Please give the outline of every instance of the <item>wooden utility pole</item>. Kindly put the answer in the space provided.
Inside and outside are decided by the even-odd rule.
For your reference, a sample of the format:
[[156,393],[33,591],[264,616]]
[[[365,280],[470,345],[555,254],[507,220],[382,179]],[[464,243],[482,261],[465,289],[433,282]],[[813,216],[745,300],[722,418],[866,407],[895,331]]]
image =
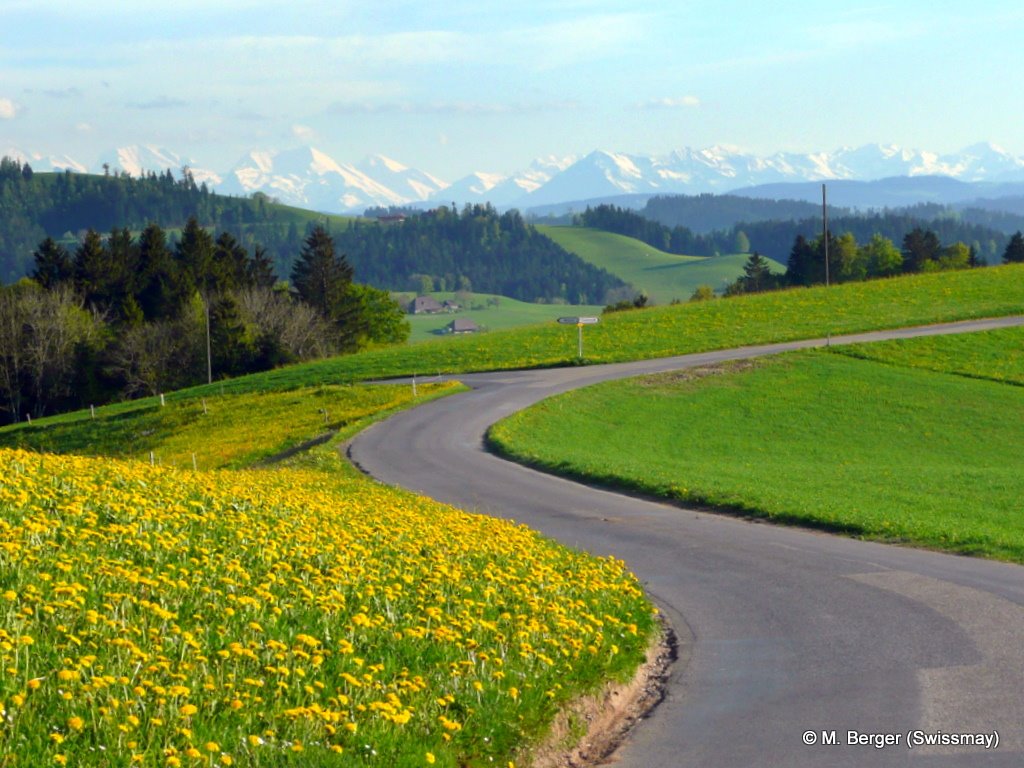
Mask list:
[[823,228],[823,234],[825,270],[825,277],[826,287],[830,286],[829,249],[829,240],[826,195],[826,186],[823,182],[822,187],[822,206]]

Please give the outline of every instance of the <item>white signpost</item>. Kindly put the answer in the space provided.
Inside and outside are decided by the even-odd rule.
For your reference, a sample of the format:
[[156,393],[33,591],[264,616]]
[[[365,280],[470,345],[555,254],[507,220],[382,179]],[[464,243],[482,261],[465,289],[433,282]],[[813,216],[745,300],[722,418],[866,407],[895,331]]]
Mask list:
[[583,357],[583,337],[582,330],[584,325],[599,323],[599,317],[580,317],[570,316],[558,318],[558,323],[568,325],[576,325],[578,330],[578,356],[581,361]]

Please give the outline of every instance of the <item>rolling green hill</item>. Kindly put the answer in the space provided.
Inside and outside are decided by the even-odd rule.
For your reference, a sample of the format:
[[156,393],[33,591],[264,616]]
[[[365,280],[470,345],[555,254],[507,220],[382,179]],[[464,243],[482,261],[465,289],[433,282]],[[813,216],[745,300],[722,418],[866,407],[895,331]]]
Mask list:
[[[655,304],[669,304],[674,298],[685,302],[699,285],[709,285],[719,292],[742,273],[747,254],[737,254],[715,257],[678,256],[661,251],[636,239],[591,228],[571,227],[539,226],[538,230],[572,253],[594,265],[604,269],[631,284],[639,291],[645,291]],[[785,266],[773,261],[773,269],[784,272]]]

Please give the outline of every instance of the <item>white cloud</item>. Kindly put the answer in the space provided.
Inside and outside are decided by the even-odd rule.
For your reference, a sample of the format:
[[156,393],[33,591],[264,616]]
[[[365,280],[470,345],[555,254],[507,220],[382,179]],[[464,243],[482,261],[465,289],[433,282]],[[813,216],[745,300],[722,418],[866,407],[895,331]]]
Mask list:
[[0,119],[14,119],[20,111],[20,106],[8,98],[0,98]]
[[316,138],[316,133],[314,129],[308,126],[296,124],[291,127],[291,134],[296,138],[303,141],[310,141]]
[[625,50],[642,42],[653,22],[649,15],[642,13],[616,13],[595,15],[540,25],[531,28],[512,30],[504,36],[507,49],[512,51],[519,50],[523,52],[522,60],[542,69],[556,68],[594,59],[611,59],[622,56]]
[[331,115],[376,114],[430,114],[453,115],[483,115],[534,114],[544,112],[576,110],[580,104],[574,100],[557,100],[515,103],[459,101],[411,102],[340,101],[330,104],[325,112]]
[[695,108],[700,106],[701,102],[697,97],[690,95],[679,97],[667,97],[649,100],[638,105],[641,109],[666,109]]

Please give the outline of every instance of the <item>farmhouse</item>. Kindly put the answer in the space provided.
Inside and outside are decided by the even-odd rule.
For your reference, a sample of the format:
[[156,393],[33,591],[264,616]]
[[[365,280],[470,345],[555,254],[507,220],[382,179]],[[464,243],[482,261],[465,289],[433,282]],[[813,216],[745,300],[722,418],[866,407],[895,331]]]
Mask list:
[[432,297],[428,296],[418,296],[409,305],[408,310],[409,314],[435,314],[443,311],[442,305]]
[[472,320],[464,318],[457,318],[446,326],[446,331],[453,334],[470,333],[477,332],[480,330],[478,325]]

